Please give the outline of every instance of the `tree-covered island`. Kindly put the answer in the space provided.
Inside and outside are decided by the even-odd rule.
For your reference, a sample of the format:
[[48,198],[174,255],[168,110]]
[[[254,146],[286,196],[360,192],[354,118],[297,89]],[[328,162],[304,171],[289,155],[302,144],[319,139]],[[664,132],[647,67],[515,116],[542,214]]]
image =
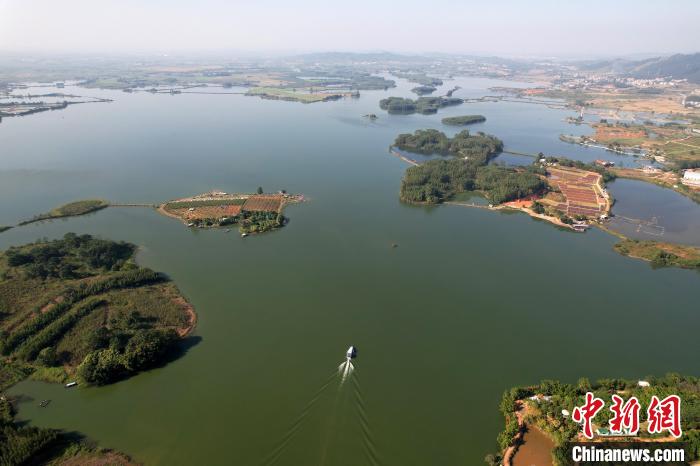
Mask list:
[[442,124],[453,126],[466,126],[471,124],[484,122],[486,121],[486,117],[482,115],[463,115],[465,116],[446,117],[441,120]]
[[437,90],[437,88],[433,86],[427,85],[421,85],[423,86],[418,86],[411,89],[412,92],[420,96],[427,95],[431,94]]
[[449,97],[420,97],[415,100],[399,97],[389,97],[380,101],[380,108],[391,114],[411,114],[415,113],[428,114],[433,114],[437,113],[438,109],[444,107],[462,104],[464,100],[459,98]]

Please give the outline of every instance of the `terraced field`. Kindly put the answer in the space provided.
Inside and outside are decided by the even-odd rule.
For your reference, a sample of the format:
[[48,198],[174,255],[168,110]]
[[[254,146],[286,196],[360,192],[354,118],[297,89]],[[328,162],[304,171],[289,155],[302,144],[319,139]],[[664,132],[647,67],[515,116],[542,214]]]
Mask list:
[[607,203],[598,186],[600,175],[596,173],[572,168],[556,167],[547,168],[548,182],[560,190],[565,199],[554,206],[559,210],[572,217],[579,216],[593,217],[597,218],[602,214],[606,213]]

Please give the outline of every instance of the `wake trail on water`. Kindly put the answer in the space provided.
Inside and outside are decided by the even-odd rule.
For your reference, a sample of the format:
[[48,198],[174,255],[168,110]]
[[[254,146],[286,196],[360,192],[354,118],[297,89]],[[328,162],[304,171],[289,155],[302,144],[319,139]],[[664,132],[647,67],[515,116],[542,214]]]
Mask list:
[[[331,402],[330,397],[332,392],[327,392],[335,381],[338,385],[332,403],[324,422],[320,423],[321,433],[319,466],[323,466],[327,463],[333,463],[333,457],[343,455],[343,450],[349,448],[348,439],[352,442],[353,437],[361,442],[363,454],[367,464],[371,466],[380,466],[379,455],[373,437],[364,402],[359,378],[350,357],[343,362],[339,365],[337,370],[326,379],[310,399],[274,448],[261,464],[265,466],[272,466],[278,463],[303,428],[308,423],[310,414],[315,412],[322,415],[325,410],[324,406]],[[326,400],[321,405],[317,406],[322,397]]]
[[265,459],[262,464],[265,466],[272,466],[279,460],[282,454],[298,432],[315,405],[332,382],[337,379],[337,373],[334,372],[327,378],[305,406],[274,449]]
[[349,356],[344,362],[339,365],[338,369],[338,373],[340,376],[340,381],[328,422],[324,437],[321,444],[321,452],[320,465],[323,466],[326,462],[329,444],[335,443],[335,438],[337,435],[337,431],[335,427],[337,418],[338,407],[340,403],[343,392],[343,387],[344,383],[354,370],[354,367]]
[[354,370],[354,366],[352,363],[350,358],[347,358],[345,362],[341,363],[339,367],[339,371],[341,375],[341,383],[339,389],[342,388],[342,385]]
[[353,377],[353,384],[355,399],[356,412],[360,422],[360,426],[362,434],[363,450],[366,458],[371,466],[379,466],[380,462],[378,453],[374,442],[372,439],[372,434],[366,412],[362,395],[362,393],[358,376]]

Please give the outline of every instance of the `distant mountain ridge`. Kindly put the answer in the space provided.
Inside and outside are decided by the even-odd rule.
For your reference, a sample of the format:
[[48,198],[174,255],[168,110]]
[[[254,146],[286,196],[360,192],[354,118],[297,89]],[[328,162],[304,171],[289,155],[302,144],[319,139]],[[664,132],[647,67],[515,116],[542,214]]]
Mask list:
[[690,55],[678,54],[663,58],[645,60],[637,63],[628,73],[632,77],[647,79],[663,77],[671,77],[675,79],[686,79],[690,82],[696,83],[700,83],[700,53],[696,53]]
[[677,54],[666,57],[659,57],[636,61],[626,60],[621,59],[589,62],[582,65],[581,69],[612,72],[630,77],[642,79],[667,78],[680,79],[686,79],[690,82],[700,84],[700,53],[692,54]]

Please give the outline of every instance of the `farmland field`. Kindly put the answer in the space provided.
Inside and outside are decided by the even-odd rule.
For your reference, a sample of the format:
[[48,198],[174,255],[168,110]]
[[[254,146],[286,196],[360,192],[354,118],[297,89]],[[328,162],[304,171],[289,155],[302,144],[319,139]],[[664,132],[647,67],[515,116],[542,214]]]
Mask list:
[[248,198],[243,206],[243,210],[248,211],[272,211],[279,212],[282,204],[282,195],[272,195],[270,196],[262,195],[252,196]]
[[560,190],[566,201],[558,203],[556,208],[571,216],[597,216],[605,212],[607,202],[598,192],[597,184],[600,176],[596,173],[568,168],[548,168],[547,172],[549,178],[549,182]]

